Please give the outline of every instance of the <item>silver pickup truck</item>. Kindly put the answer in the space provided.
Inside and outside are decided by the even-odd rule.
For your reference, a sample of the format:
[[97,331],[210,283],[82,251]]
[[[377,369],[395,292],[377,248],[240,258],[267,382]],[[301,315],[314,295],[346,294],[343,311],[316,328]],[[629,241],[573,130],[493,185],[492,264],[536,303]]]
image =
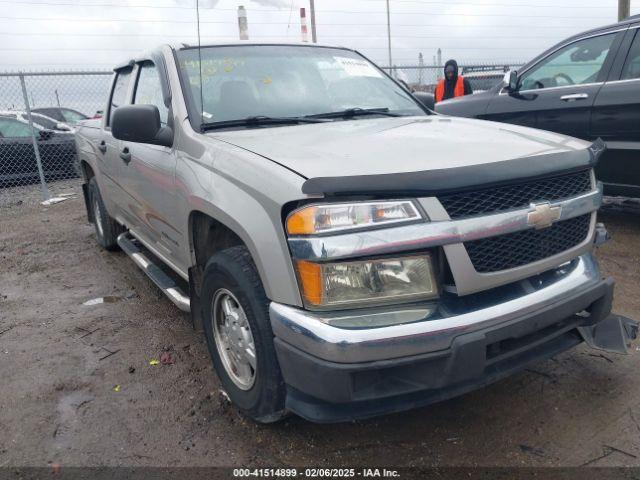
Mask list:
[[603,192],[592,171],[605,147],[557,134],[521,127],[433,114],[387,74],[354,50],[306,44],[243,44],[161,47],[117,67],[101,124],[90,121],[78,128],[76,138],[89,220],[94,223],[98,244],[109,250],[121,248],[204,333],[221,386],[236,407],[259,422],[274,422],[290,412],[318,422],[343,421],[421,406],[472,390],[586,341],[592,347],[624,353],[637,330],[636,322],[610,313],[614,282],[602,278],[592,250],[608,236],[596,219]]

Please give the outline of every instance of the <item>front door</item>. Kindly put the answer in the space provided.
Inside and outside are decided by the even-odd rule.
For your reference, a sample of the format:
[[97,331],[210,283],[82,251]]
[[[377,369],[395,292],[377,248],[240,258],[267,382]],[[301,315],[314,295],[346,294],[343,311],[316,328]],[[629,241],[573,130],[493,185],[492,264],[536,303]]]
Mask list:
[[[170,218],[175,206],[175,174],[176,158],[173,148],[125,141],[121,143],[120,157],[123,171],[122,175],[127,193],[128,211],[134,218],[134,233],[144,241],[157,253],[169,260],[174,260],[183,237],[177,226],[172,224]],[[138,64],[135,74],[137,78],[132,103],[139,104],[154,105],[159,109],[162,127],[170,124],[170,109],[166,106],[160,79],[160,71],[150,60]]]
[[589,133],[589,121],[592,105],[610,67],[612,58],[619,42],[620,33],[608,33],[577,40],[556,50],[520,75],[518,91],[512,92],[502,91],[491,100],[485,118],[492,120],[518,124],[552,131],[582,138],[587,138]]
[[640,27],[628,31],[627,36],[629,43],[623,43],[624,50],[619,55],[610,77],[603,87],[595,100],[591,122],[591,138],[600,137],[606,141],[608,148],[596,169],[597,178],[605,183],[605,194],[640,197]]

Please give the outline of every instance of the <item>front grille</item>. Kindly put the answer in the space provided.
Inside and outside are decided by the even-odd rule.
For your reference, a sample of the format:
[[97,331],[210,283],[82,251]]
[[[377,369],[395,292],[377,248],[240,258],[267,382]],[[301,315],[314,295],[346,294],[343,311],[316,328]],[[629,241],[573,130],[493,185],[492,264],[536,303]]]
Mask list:
[[576,246],[585,240],[589,232],[591,214],[587,214],[556,223],[550,227],[541,230],[531,229],[503,235],[466,242],[465,246],[475,270],[481,273],[493,272],[518,267],[553,256]]
[[443,206],[452,219],[501,211],[528,206],[533,202],[540,201],[551,201],[578,195],[592,190],[590,169],[549,178],[497,187],[443,195],[438,197]]

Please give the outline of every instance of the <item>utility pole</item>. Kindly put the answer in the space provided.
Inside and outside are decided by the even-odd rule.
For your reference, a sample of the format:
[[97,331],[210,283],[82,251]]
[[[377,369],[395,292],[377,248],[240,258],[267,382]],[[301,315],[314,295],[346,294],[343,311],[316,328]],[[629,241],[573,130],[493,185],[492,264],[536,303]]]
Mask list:
[[630,0],[618,0],[618,21],[622,21],[630,16]]
[[314,0],[310,0],[310,18],[311,24],[312,42],[317,44],[316,24],[315,9]]
[[618,20],[619,22],[629,17],[630,12],[631,8],[630,3],[631,5],[631,0],[618,0]]
[[387,25],[388,47],[388,64],[390,68],[391,68],[393,64],[392,61],[391,40],[390,16],[390,13],[389,0],[386,0]]

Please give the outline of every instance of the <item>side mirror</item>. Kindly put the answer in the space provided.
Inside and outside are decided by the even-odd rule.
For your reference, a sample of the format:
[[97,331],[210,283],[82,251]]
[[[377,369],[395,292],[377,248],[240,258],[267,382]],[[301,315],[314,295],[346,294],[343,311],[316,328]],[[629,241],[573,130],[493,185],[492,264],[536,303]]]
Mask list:
[[45,129],[46,130],[39,130],[39,136],[40,140],[48,140],[53,137],[55,133],[54,131]]
[[427,92],[417,91],[412,94],[422,105],[431,110],[434,110],[435,104],[434,95]]
[[72,129],[70,127],[63,123],[57,123],[55,129],[59,131],[61,131],[70,132]]
[[518,89],[518,78],[517,71],[512,70],[505,73],[504,80],[505,85],[506,83],[506,89],[511,92],[516,92]]
[[111,128],[114,138],[125,141],[140,143],[144,143],[171,147],[173,142],[173,133],[170,127],[161,127],[159,111],[155,105],[126,105],[118,108],[113,112],[111,120]]

